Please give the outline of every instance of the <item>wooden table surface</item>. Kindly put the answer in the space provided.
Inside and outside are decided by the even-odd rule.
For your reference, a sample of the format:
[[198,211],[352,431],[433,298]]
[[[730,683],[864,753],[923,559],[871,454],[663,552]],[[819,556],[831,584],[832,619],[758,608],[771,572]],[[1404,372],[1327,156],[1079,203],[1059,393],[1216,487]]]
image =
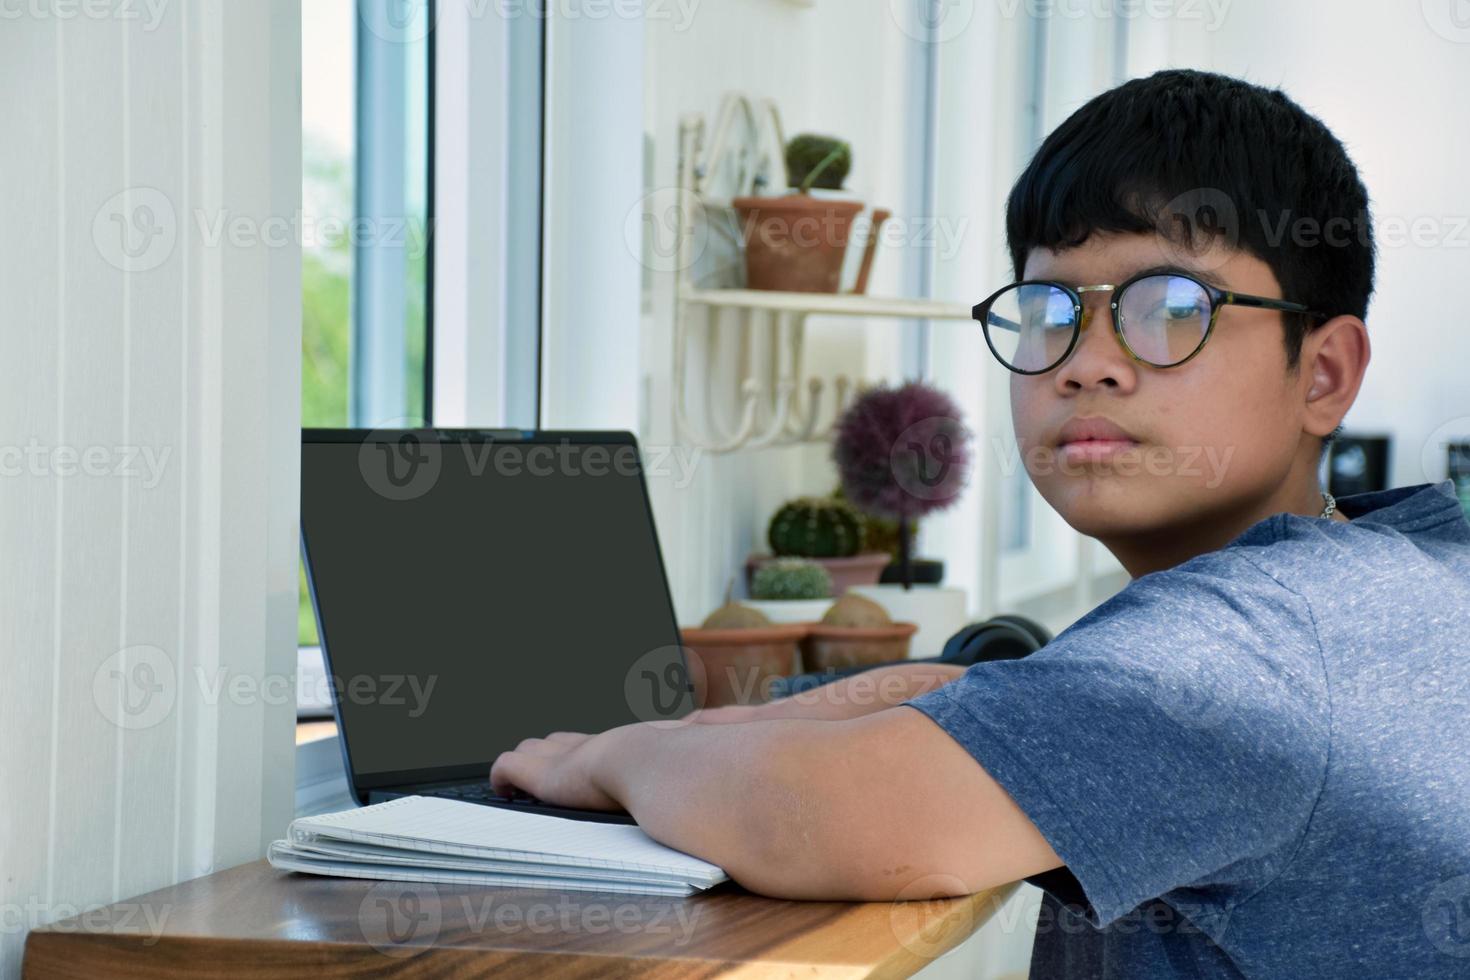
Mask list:
[[298,745],[324,738],[336,736],[337,732],[336,723],[332,720],[311,720],[307,721],[298,721],[296,728],[296,744]]
[[34,930],[27,939],[23,973],[25,980],[95,977],[205,978],[464,977],[488,975],[511,977],[907,977],[969,936],[987,920],[1014,889],[1013,885],[960,898],[886,903],[836,903],[775,900],[753,895],[730,881],[690,898],[335,879],[278,872],[261,860]]

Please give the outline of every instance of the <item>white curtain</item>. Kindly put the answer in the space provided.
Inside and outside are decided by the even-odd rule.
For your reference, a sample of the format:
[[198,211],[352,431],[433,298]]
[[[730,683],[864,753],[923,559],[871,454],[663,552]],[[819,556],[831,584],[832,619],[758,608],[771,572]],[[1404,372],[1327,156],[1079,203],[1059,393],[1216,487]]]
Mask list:
[[18,975],[25,931],[47,921],[255,858],[284,829],[292,808],[299,418],[300,258],[294,219],[300,204],[300,0],[193,0],[183,4],[25,5],[0,28],[0,182],[0,670],[0,976]]

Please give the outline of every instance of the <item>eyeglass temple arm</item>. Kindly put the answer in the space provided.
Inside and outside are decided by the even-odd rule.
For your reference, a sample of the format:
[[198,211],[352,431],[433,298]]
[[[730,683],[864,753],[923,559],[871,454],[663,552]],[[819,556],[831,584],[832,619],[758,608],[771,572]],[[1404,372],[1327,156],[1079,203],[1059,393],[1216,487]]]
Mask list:
[[1221,290],[1217,302],[1289,312],[1299,313],[1327,320],[1327,315],[1310,309],[1306,305],[1272,298]]
[[972,307],[972,319],[983,322],[988,318],[991,325],[998,326],[1019,331],[1021,324],[993,312],[989,312],[984,309],[985,304],[981,303]]

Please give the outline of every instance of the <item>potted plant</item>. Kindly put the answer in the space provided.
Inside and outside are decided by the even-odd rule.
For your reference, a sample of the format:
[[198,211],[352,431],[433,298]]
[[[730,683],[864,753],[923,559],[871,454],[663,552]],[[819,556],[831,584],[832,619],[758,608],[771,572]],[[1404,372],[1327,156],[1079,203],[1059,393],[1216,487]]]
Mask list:
[[850,666],[883,664],[909,657],[911,639],[919,627],[913,622],[894,623],[883,606],[870,598],[850,593],[835,602],[819,622],[810,625],[801,642],[803,671],[818,672]]
[[809,559],[821,565],[831,579],[831,595],[840,596],[855,584],[875,584],[888,558],[886,553],[866,548],[866,520],[849,502],[826,497],[797,497],[782,505],[773,516],[767,527],[767,539],[771,555],[751,555],[746,561],[747,591],[754,583],[754,574],[759,567],[779,557],[796,557]]
[[921,656],[936,654],[946,638],[968,621],[965,591],[924,584],[916,588],[912,555],[914,526],[920,517],[954,505],[968,481],[970,466],[970,436],[953,401],[944,392],[918,381],[895,387],[880,385],[859,394],[837,420],[832,455],[839,473],[843,496],[868,518],[891,521],[897,526],[897,582],[855,587],[856,592],[879,601],[893,617],[918,623],[921,630],[914,640]]
[[880,384],[855,398],[837,421],[832,456],[837,466],[844,498],[865,514],[896,522],[902,584],[907,588],[912,585],[911,527],[920,516],[952,506],[968,481],[970,436],[953,401],[940,390],[917,381],[894,388]]
[[[899,522],[891,519],[864,514],[867,547],[871,551],[881,551],[889,555],[889,562],[883,568],[877,581],[881,584],[901,584],[903,573],[899,538],[900,530]],[[945,565],[941,559],[912,556],[913,544],[918,538],[919,519],[915,518],[909,525],[908,533],[911,579],[913,584],[939,585],[943,581]],[[832,494],[835,499],[845,499],[840,484]]]
[[740,218],[745,244],[747,287],[753,289],[835,293],[839,289],[843,265],[854,219],[864,208],[863,202],[812,195],[813,188],[840,190],[853,161],[849,144],[836,138],[803,133],[790,140],[784,149],[787,185],[797,192],[778,197],[735,197],[731,203]]
[[774,624],[761,611],[732,601],[714,611],[696,628],[681,628],[682,643],[687,651],[696,704],[700,707],[761,703],[768,699],[774,678],[795,674],[798,645],[807,630],[807,624]]
[[754,570],[750,585],[751,598],[746,605],[763,613],[774,623],[804,623],[819,620],[833,603],[832,580],[826,569],[815,561],[802,558],[779,558],[761,565]]

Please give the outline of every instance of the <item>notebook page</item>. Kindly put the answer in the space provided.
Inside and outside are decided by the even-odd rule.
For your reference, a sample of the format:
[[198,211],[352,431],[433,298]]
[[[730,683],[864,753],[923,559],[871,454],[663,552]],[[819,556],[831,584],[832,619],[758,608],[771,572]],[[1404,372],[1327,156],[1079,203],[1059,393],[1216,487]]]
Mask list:
[[331,841],[320,838],[310,842],[283,842],[283,847],[296,856],[316,860],[334,860],[419,870],[440,869],[572,878],[613,882],[641,882],[670,885],[692,883],[684,876],[627,870],[596,868],[576,868],[556,865],[444,855],[342,841]]
[[658,843],[637,826],[574,820],[438,798],[406,797],[354,810],[299,819],[290,826],[293,841],[322,837],[434,853],[533,862],[572,867],[595,867],[678,874],[691,880],[715,883],[727,877],[720,867]]
[[674,883],[666,884],[636,881],[606,881],[576,878],[557,878],[472,871],[382,866],[344,860],[316,859],[293,850],[286,841],[276,841],[267,853],[269,864],[278,870],[329,876],[377,880],[447,884],[467,884],[504,887],[641,894],[660,896],[685,897],[696,894],[698,890],[695,885]]

